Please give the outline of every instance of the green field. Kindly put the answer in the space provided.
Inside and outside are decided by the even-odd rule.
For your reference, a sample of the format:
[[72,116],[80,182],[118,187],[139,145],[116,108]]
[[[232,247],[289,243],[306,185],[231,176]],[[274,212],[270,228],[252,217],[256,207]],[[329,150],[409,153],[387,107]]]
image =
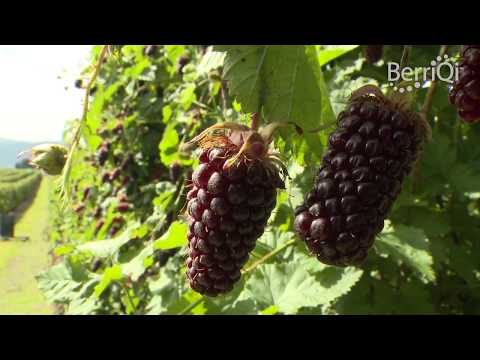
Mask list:
[[0,169],[0,183],[9,183],[18,181],[26,177],[28,177],[34,174],[34,170],[30,169],[15,169],[3,168],[5,169]]
[[37,194],[30,206],[24,205],[26,209],[19,217],[15,229],[15,236],[29,236],[29,241],[12,240],[8,241],[0,241],[0,314],[53,314],[53,309],[45,301],[37,286],[34,276],[48,266],[48,252],[49,248],[46,233],[48,222],[48,202],[49,192],[52,182],[50,178],[44,177]]
[[0,169],[0,213],[6,213],[13,211],[30,197],[36,190],[42,177],[38,171],[34,171],[30,169]]

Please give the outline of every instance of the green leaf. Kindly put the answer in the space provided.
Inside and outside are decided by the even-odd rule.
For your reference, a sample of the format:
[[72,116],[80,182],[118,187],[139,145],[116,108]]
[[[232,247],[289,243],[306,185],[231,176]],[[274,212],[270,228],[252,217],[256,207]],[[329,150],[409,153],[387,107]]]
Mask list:
[[[446,212],[431,208],[425,205],[416,205],[414,206],[410,205],[400,207],[390,218],[398,219],[398,221],[415,227],[423,230],[427,236],[429,238],[443,235],[451,231],[450,221]],[[407,196],[407,193],[403,194]]]
[[93,313],[97,309],[101,306],[94,292],[94,287],[100,280],[96,278],[84,283],[78,292],[78,296],[71,301],[68,306],[65,312],[66,315],[88,315]]
[[77,250],[81,252],[87,252],[98,258],[105,258],[112,257],[117,254],[121,247],[127,243],[131,238],[131,231],[139,225],[136,225],[129,228],[118,236],[112,239],[106,240],[101,240],[88,242],[78,246]]
[[476,192],[480,191],[480,175],[477,167],[477,173],[475,173],[475,168],[472,168],[471,164],[457,163],[451,168],[449,178],[451,183],[455,190],[465,193],[468,192]]
[[164,131],[162,140],[159,145],[161,160],[166,166],[170,165],[174,162],[179,159],[178,151],[179,137],[175,126],[177,125],[173,122],[168,125]]
[[92,274],[88,275],[85,270],[75,257],[73,256],[68,259],[56,265],[36,276],[38,286],[48,301],[53,303],[68,304],[90,296],[92,292],[92,286],[99,282],[99,278]]
[[258,312],[255,302],[245,288],[246,279],[243,276],[235,285],[233,291],[215,298],[205,298],[204,305],[206,309],[206,314],[239,315],[256,315]]
[[273,315],[277,314],[279,309],[278,308],[276,305],[272,305],[265,309],[260,312],[260,315]]
[[200,75],[205,75],[210,71],[220,67],[223,65],[226,54],[224,52],[212,51],[210,47],[203,57],[200,63],[197,68],[197,70]]
[[341,314],[349,315],[394,314],[431,314],[436,312],[434,307],[431,302],[430,289],[422,282],[413,277],[407,281],[402,282],[401,286],[391,286],[385,279],[379,280],[364,275],[358,284],[354,287],[349,295],[342,298],[335,306],[336,310]]
[[71,269],[64,261],[39,274],[36,278],[39,288],[49,302],[61,303],[70,301],[75,298],[75,291],[79,289],[82,285],[82,283],[73,279]]
[[122,269],[120,265],[114,265],[114,266],[107,268],[104,272],[100,282],[95,288],[95,294],[98,298],[103,293],[106,288],[110,285],[112,281],[120,280],[123,278]]
[[195,84],[189,84],[182,90],[179,96],[178,101],[182,106],[185,111],[186,111],[191,107],[192,103],[196,100],[195,89]]
[[134,229],[132,229],[131,236],[131,237],[135,237],[142,238],[146,236],[149,232],[150,230],[147,224],[142,224],[142,225]]
[[64,246],[59,246],[54,249],[54,253],[57,257],[58,256],[66,255],[74,251],[75,247],[72,245],[62,245]]
[[[173,65],[176,65],[177,61],[180,56],[182,56],[185,51],[185,46],[183,45],[165,45],[165,48],[167,57]],[[175,66],[172,66],[173,70],[174,72],[175,70]]]
[[216,46],[214,49],[227,52],[223,75],[228,85],[230,93],[235,96],[242,106],[243,111],[262,113],[266,122],[278,121],[283,122],[294,122],[305,130],[315,129],[334,118],[326,118],[321,116],[332,112],[329,110],[325,111],[325,107],[329,107],[327,90],[322,84],[322,75],[315,47],[299,45],[263,45],[259,46],[230,45],[226,46]]
[[360,45],[330,45],[318,50],[318,60],[321,67],[341,56],[357,48]]
[[[149,288],[153,295],[153,296],[147,307],[148,314],[174,314],[180,312],[188,306],[192,302],[185,299],[185,293],[190,293],[193,291],[187,289],[183,271],[180,271],[178,262],[173,261],[169,261],[166,266],[161,268],[158,280],[151,281],[149,284]],[[186,297],[191,299],[190,294]]]
[[147,306],[147,315],[156,315],[161,314],[167,311],[168,304],[178,299],[180,296],[179,292],[175,285],[170,278],[161,274],[159,279],[154,281],[150,282],[149,287],[151,292],[154,294]]
[[360,278],[363,270],[351,268],[343,269],[327,268],[314,259],[303,257],[295,261],[287,263],[262,265],[259,269],[254,272],[248,281],[246,287],[250,294],[260,307],[277,306],[280,312],[287,314],[293,314],[303,307],[315,307],[321,305],[328,306],[331,302],[345,294]]
[[375,247],[379,253],[389,255],[398,260],[406,263],[420,275],[421,279],[428,281],[435,281],[435,274],[433,268],[433,259],[429,251],[429,246],[427,238],[424,232],[420,229],[409,227],[402,225],[397,225],[393,228],[387,222],[385,229],[378,238],[375,244]]
[[[139,277],[143,274],[148,267],[152,265],[151,257],[154,252],[153,244],[149,244],[136,256],[127,263],[122,265],[122,273],[126,276],[130,276],[133,281],[137,281]],[[147,260],[150,259],[150,261]]]
[[98,300],[95,296],[91,296],[86,298],[78,298],[73,300],[69,305],[64,315],[91,315],[95,310],[99,308]]
[[187,225],[178,221],[174,221],[170,226],[166,233],[164,234],[158,239],[154,243],[154,248],[157,249],[166,250],[180,247],[184,246],[187,242],[187,233],[188,229]]
[[445,187],[450,181],[450,177],[451,169],[454,168],[456,162],[455,155],[455,151],[446,135],[434,130],[432,141],[427,143],[423,154],[422,155],[422,177],[424,180],[423,185],[426,192],[431,193],[436,193],[444,191]]
[[156,184],[156,191],[159,195],[158,197],[154,199],[154,205],[161,208],[163,210],[165,210],[164,206],[169,203],[170,199],[173,195],[176,189],[175,185],[168,181],[163,181]]
[[173,113],[172,108],[168,105],[167,105],[162,108],[162,113],[163,121],[164,123],[168,123]]

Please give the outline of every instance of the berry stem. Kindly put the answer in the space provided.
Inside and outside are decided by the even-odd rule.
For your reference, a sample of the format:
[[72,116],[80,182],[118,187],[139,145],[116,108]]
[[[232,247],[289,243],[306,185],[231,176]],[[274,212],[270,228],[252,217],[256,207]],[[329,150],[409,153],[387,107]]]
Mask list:
[[253,112],[251,118],[251,127],[253,130],[257,130],[259,127],[259,119],[258,114],[257,112]]
[[[423,115],[426,121],[431,110],[433,101],[433,97],[437,87],[438,83],[436,79],[435,79],[433,80],[432,80],[430,88],[429,88],[421,111],[421,115]],[[448,45],[442,45],[439,54],[439,55],[442,59],[446,54],[448,50]]]
[[120,282],[120,285],[125,292],[129,303],[133,311],[133,315],[137,314],[136,313],[136,308],[134,304],[133,300],[130,295],[128,289],[123,282]]
[[243,275],[255,269],[262,264],[271,258],[275,256],[296,243],[296,239],[292,239],[287,242],[281,246],[277,248],[271,252],[267,254],[260,259],[254,263],[249,267],[243,271]]
[[[399,71],[401,72],[408,64],[409,62],[412,49],[412,46],[410,45],[404,45],[402,54],[400,62],[400,67]],[[402,81],[403,81],[401,77],[397,80],[396,85],[397,86],[399,86]]]
[[224,81],[221,81],[221,85],[220,92],[221,90],[222,108],[222,112],[225,118],[225,113],[227,109],[227,90]]
[[80,141],[81,136],[81,132],[86,121],[88,112],[89,98],[90,94],[90,90],[98,75],[100,71],[101,66],[103,63],[104,59],[108,53],[109,46],[105,45],[102,49],[96,63],[93,74],[85,90],[83,109],[82,117],[75,132],[64,167],[62,174],[61,187],[61,194],[64,200],[64,205],[66,205],[69,199],[70,195],[69,180],[71,169],[73,156]]
[[204,295],[203,297],[202,295],[201,297],[189,305],[183,310],[177,315],[185,315],[192,310],[197,306],[202,303],[205,299]]
[[404,45],[402,56],[401,58],[400,69],[401,70],[407,66],[409,62],[412,49],[412,46],[410,45]]
[[[428,123],[428,119],[433,103],[433,97],[437,88],[438,84],[436,79],[432,81],[425,98],[424,103],[420,112],[420,115],[426,123]],[[412,181],[412,192],[415,193],[420,179],[421,173],[421,153],[420,153],[417,160],[414,165]],[[448,45],[442,45],[440,49],[439,55],[442,59],[448,50]]]

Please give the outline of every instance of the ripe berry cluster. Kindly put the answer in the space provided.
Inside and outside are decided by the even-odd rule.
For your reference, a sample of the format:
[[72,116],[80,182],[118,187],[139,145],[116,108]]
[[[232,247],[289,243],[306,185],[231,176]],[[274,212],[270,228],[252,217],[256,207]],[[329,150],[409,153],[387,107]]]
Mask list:
[[461,59],[458,65],[458,81],[455,81],[452,90],[450,91],[449,98],[451,104],[457,107],[459,116],[468,123],[473,123],[480,120],[480,45],[463,45],[461,52]]
[[418,152],[422,137],[416,122],[416,118],[404,111],[395,108],[392,104],[379,101],[372,96],[365,96],[352,101],[346,110],[338,116],[338,129],[330,135],[328,147],[317,175],[314,189],[306,194],[305,201],[296,211],[295,227],[309,249],[323,263],[339,266],[359,265],[364,261],[376,235],[383,229],[384,220],[400,192],[403,180],[410,171]]
[[276,189],[285,187],[277,173],[268,172],[260,160],[249,161],[243,160],[229,167],[225,163],[231,156],[225,149],[212,148],[202,153],[199,166],[193,173],[192,178],[193,186],[187,196],[187,211],[189,216],[187,274],[191,288],[202,294],[213,296],[230,291],[241,276],[240,270],[249,258],[249,252],[253,250],[257,239],[263,234],[269,217],[276,204]]

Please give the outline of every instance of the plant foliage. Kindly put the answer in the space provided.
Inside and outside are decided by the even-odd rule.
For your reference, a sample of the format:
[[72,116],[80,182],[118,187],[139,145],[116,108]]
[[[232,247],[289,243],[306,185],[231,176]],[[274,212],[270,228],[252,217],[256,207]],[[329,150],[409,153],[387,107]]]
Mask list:
[[[386,62],[401,60],[402,46],[385,46],[384,59],[374,65],[366,63],[360,46],[249,46],[125,45],[116,49],[103,63],[94,86],[96,90],[89,98],[89,109],[71,170],[72,206],[63,210],[59,201],[52,202],[51,238],[55,264],[37,277],[41,289],[49,301],[61,305],[65,314],[371,314],[424,313],[472,314],[480,312],[480,241],[480,146],[480,127],[463,125],[448,102],[447,84],[439,82],[427,117],[434,133],[413,173],[408,179],[383,231],[362,267],[341,269],[323,265],[310,255],[293,232],[293,212],[311,186],[330,131],[352,92],[364,84],[375,84],[387,90]],[[230,294],[216,298],[204,298],[189,289],[185,276],[186,225],[182,216],[186,193],[185,182],[198,162],[196,155],[181,146],[210,125],[227,121],[249,124],[252,112],[258,113],[262,124],[277,121],[294,124],[303,130],[303,135],[286,126],[275,139],[274,146],[284,156],[290,177],[281,193],[265,234],[260,238],[241,280]],[[440,46],[413,46],[411,66],[426,66],[439,54]],[[422,108],[428,91],[428,81],[416,94],[414,105],[419,112]],[[79,121],[73,121],[64,138],[68,144]],[[95,47],[92,53],[92,64],[97,59],[102,47]],[[449,54],[454,56],[459,48],[451,46]],[[81,76],[91,77],[90,67]]]

